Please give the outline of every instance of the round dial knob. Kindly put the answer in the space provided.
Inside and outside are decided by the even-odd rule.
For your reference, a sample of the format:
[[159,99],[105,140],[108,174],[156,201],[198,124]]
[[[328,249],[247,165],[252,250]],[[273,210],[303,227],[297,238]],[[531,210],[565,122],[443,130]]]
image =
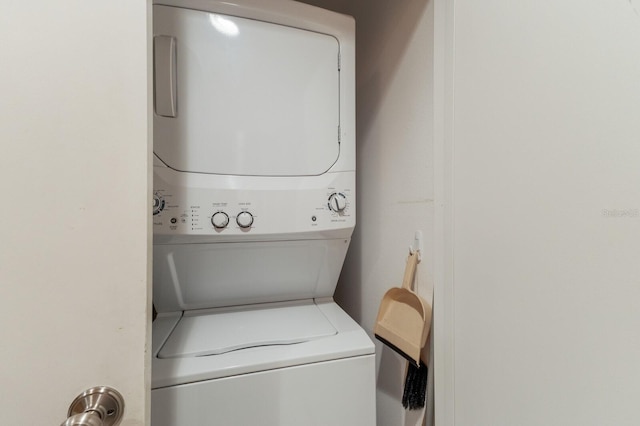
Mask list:
[[243,211],[237,215],[236,220],[237,224],[242,228],[248,228],[252,225],[253,221],[253,215],[247,211]]
[[345,210],[346,206],[346,196],[341,193],[334,193],[330,195],[328,205],[331,210],[335,212],[341,212]]
[[217,212],[212,215],[211,220],[212,225],[216,228],[219,229],[225,228],[229,223],[229,217],[226,213],[222,212]]
[[157,215],[158,214],[163,210],[165,206],[165,202],[163,198],[157,194],[154,194],[152,199],[153,215]]

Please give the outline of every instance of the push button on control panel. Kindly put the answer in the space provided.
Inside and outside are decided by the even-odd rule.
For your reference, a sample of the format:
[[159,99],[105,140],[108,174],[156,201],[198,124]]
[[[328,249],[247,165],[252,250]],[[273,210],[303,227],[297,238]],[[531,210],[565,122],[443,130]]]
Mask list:
[[240,213],[236,216],[236,221],[239,227],[244,228],[249,228],[253,224],[253,220],[254,220],[253,216],[250,212],[244,211]]

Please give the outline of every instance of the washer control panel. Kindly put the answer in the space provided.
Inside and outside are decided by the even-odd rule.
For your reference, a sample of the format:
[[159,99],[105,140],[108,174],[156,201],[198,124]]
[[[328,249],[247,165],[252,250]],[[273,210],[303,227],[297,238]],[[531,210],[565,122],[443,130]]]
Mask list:
[[[217,188],[207,189],[205,185],[197,182],[189,187],[168,184],[173,174],[180,173],[171,170],[161,169],[169,178],[165,179],[157,172],[154,177],[155,188],[152,200],[154,235],[213,235],[276,234],[298,232],[309,232],[347,228],[355,226],[355,193],[353,189],[355,178],[354,173],[337,173],[332,176],[304,177],[279,181],[281,187],[261,188],[259,182],[248,179],[236,182],[229,188]],[[183,184],[185,180],[175,179],[178,183]],[[319,180],[326,185],[316,185]]]

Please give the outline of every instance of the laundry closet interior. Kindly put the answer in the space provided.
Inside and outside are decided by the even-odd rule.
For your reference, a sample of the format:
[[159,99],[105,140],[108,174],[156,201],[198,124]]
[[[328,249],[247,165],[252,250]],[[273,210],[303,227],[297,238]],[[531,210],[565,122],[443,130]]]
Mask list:
[[[323,12],[302,5],[294,18],[279,10],[253,11],[228,8],[206,11],[207,1],[157,1],[154,5],[154,303],[159,315],[153,325],[152,424],[172,426],[181,422],[242,419],[283,425],[308,420],[327,424],[398,424],[412,419],[400,403],[406,361],[374,340],[372,331],[380,299],[389,287],[399,285],[409,244],[417,229],[425,233],[425,241],[432,241],[432,73],[433,5],[429,2],[316,1],[307,3],[354,18]],[[239,32],[250,39],[249,51],[231,53],[234,63],[204,59],[212,28],[223,38],[217,53],[223,58],[236,47],[224,43]],[[430,245],[426,243],[417,281],[422,294],[431,294]],[[268,64],[275,55],[292,73],[282,80]],[[208,86],[208,73],[228,75],[224,87]],[[266,405],[243,411],[239,395]],[[174,143],[181,138],[198,141],[186,149]],[[230,145],[206,143],[212,138],[233,141]],[[314,142],[338,137],[330,148]],[[265,135],[276,141],[271,147],[261,142]],[[299,134],[312,140],[301,149]],[[205,188],[219,188],[212,201]],[[263,133],[256,134],[248,123],[257,123]],[[296,110],[300,97],[306,107],[309,111]],[[183,69],[195,70],[187,80]],[[203,415],[209,398],[212,410]]]

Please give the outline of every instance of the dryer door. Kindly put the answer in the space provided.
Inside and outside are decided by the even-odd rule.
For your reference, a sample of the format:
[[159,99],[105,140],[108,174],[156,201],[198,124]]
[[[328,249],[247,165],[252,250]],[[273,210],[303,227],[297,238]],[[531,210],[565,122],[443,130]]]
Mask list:
[[255,20],[199,11],[163,6],[154,6],[154,47],[155,89],[154,152],[166,165],[180,171],[234,175],[279,176],[316,175],[326,172],[339,157],[339,46],[336,38],[324,34]]

